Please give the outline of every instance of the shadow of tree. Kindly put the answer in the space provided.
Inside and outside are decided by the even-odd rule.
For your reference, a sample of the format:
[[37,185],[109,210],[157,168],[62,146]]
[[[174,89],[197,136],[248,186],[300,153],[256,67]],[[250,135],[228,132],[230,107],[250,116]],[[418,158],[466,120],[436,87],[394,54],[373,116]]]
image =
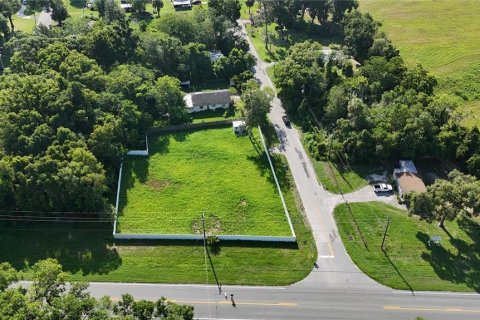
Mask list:
[[0,236],[0,253],[1,261],[9,262],[18,270],[26,270],[38,261],[47,258],[55,258],[62,264],[64,271],[85,275],[94,274],[106,274],[121,267],[122,261],[114,245],[111,235],[112,227],[111,223],[79,223],[41,222],[30,223],[24,222],[19,223],[5,222],[0,225],[1,231]]
[[[271,157],[274,168],[281,190],[285,192],[290,188],[290,181],[288,177],[289,172],[288,165],[284,159],[279,155],[271,155]],[[269,163],[265,153],[264,152],[260,155],[254,156],[247,156],[247,159],[255,164],[259,170],[262,177],[266,177],[269,182],[275,186],[276,185],[274,177]]]
[[479,254],[480,250],[478,231],[478,225],[467,219],[463,219],[457,222],[465,231],[474,242],[470,244],[461,239],[455,238],[449,239],[450,243],[458,250],[458,254],[446,249],[440,244],[435,244],[429,245],[428,241],[431,235],[421,232],[417,232],[417,238],[424,243],[426,251],[421,254],[422,259],[430,263],[436,273],[441,279],[460,284],[464,284],[476,291],[480,293],[480,263]]

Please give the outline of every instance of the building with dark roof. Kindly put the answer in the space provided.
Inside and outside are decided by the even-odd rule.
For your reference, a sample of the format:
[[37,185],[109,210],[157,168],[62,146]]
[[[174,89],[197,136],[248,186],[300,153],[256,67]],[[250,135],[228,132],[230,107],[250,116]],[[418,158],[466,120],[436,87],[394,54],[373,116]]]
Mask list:
[[229,108],[231,101],[231,96],[229,90],[217,90],[213,91],[203,92],[198,92],[187,94],[184,98],[187,108],[189,113],[198,112],[209,110],[215,110],[220,108],[227,109]]

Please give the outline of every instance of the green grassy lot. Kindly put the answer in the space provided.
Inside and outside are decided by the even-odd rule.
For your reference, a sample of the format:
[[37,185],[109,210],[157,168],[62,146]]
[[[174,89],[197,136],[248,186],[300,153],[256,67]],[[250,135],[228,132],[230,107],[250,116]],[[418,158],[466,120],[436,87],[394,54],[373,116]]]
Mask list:
[[[436,221],[430,224],[415,217],[409,217],[406,212],[378,202],[350,203],[351,215],[346,205],[342,204],[336,208],[334,214],[340,234],[349,255],[360,269],[377,281],[393,288],[413,290],[480,291],[480,237],[478,220],[464,218],[445,224],[451,237],[437,226]],[[387,217],[392,219],[386,240],[386,251],[385,255],[380,248]],[[428,241],[432,235],[441,235],[440,243],[429,246]],[[361,233],[365,239],[368,250],[361,239]]]
[[368,185],[368,181],[364,178],[369,174],[374,173],[375,169],[371,167],[360,165],[353,165],[351,170],[349,169],[345,169],[340,165],[334,163],[330,163],[322,161],[319,161],[312,159],[313,164],[318,178],[323,187],[327,190],[334,193],[340,193],[340,191],[344,193],[352,192]]
[[446,92],[456,94],[468,103],[464,106],[465,113],[465,125],[480,124],[479,118],[480,84],[478,80],[480,73],[480,31],[478,21],[480,21],[480,1],[443,0],[437,1],[424,0],[418,1],[360,0],[360,8],[371,13],[373,17],[383,23],[383,28],[394,43],[400,50],[403,57],[407,63],[411,65],[419,63],[441,77],[440,90]]
[[[112,226],[108,224],[84,223],[67,224],[61,223],[18,223],[0,224],[0,262],[7,261],[23,273],[25,279],[31,279],[30,267],[37,261],[49,257],[55,257],[64,266],[64,270],[68,272],[70,280],[81,281],[152,282],[173,283],[205,283],[204,251],[202,242],[164,241],[152,241],[148,242],[128,241],[114,242],[111,235]],[[212,262],[209,266],[209,282],[214,284],[213,268],[220,284],[261,285],[286,285],[299,281],[308,275],[316,258],[316,250],[311,232],[307,229],[289,172],[287,162],[277,155],[274,160],[285,178],[280,180],[298,240],[296,245],[259,243],[221,242],[216,250],[210,255]]]
[[236,137],[230,126],[225,128],[190,131],[168,134],[150,138],[149,145],[151,154],[148,158],[142,157],[128,157],[124,163],[119,224],[121,233],[164,233],[197,234],[201,233],[201,213],[206,213],[206,223],[210,232],[216,234],[275,235],[289,235],[290,232],[277,190],[264,152],[259,140],[258,135],[254,134],[253,140],[248,136]]

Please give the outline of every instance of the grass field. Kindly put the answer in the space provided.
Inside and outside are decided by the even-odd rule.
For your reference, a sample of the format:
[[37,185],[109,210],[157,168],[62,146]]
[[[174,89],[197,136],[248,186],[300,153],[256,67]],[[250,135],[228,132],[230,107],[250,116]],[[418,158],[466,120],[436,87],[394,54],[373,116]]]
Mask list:
[[[355,218],[356,223],[349,212],[347,206],[343,204],[336,208],[334,213],[339,231],[348,253],[359,268],[378,282],[394,288],[417,291],[422,290],[473,291],[480,292],[480,225],[477,221],[466,218],[447,223],[446,227],[452,238],[437,226],[436,221],[430,224],[415,217],[409,217],[406,212],[378,202],[368,203],[351,203],[350,207]],[[392,218],[386,241],[386,250],[384,255],[380,248],[387,218]],[[432,235],[441,235],[440,243],[429,246],[428,241]],[[368,250],[361,239],[361,233],[365,239]]]
[[372,167],[358,165],[354,165],[351,170],[342,169],[340,165],[330,163],[322,161],[318,161],[311,158],[318,178],[323,187],[327,190],[334,193],[347,193],[355,191],[369,184],[365,178],[367,175],[372,173]]
[[160,233],[199,234],[201,230],[201,214],[205,212],[207,229],[214,234],[275,235],[289,236],[290,232],[273,177],[257,134],[253,134],[253,140],[248,136],[236,137],[230,127],[173,133],[151,138],[149,144],[151,154],[148,158],[140,157],[130,157],[125,160],[123,173],[119,225],[121,233]]
[[[115,243],[111,235],[112,227],[109,223],[103,225],[88,223],[65,224],[61,223],[18,223],[0,224],[0,262],[7,261],[23,273],[25,279],[30,279],[31,275],[30,268],[36,261],[50,257],[58,259],[68,273],[70,280],[79,281],[153,282],[170,283],[206,283],[203,242],[165,241],[152,241],[148,242],[122,241]],[[215,274],[221,284],[264,285],[287,285],[303,279],[311,270],[317,254],[312,235],[306,226],[285,159],[275,156],[276,167],[285,169],[285,179],[280,179],[298,241],[295,245],[265,243],[221,242],[216,250],[210,255],[212,262],[208,264],[210,283],[215,283]]]
[[465,105],[465,125],[480,124],[479,118],[480,110],[480,83],[478,79],[480,75],[480,18],[480,1],[474,0],[439,0],[435,1],[427,0],[414,1],[410,0],[395,1],[387,0],[360,0],[360,8],[371,13],[375,19],[383,22],[383,29],[394,43],[400,50],[402,56],[409,65],[420,63],[429,70],[441,77],[440,90],[455,94],[465,101],[470,102]]

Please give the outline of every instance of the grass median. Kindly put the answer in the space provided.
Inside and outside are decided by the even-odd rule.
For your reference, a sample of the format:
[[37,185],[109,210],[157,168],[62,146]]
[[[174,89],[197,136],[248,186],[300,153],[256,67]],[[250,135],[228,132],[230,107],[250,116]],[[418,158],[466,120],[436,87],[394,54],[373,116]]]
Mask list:
[[[437,222],[429,223],[416,217],[409,217],[407,212],[378,202],[350,203],[351,213],[345,203],[335,208],[334,214],[341,237],[349,255],[358,267],[369,276],[379,282],[392,288],[416,291],[425,290],[458,291],[480,291],[480,227],[478,219],[462,218],[445,224],[450,236],[437,226]],[[386,224],[388,217],[391,219],[385,243],[385,252],[380,249]],[[442,236],[439,244],[429,244],[430,236]]]

